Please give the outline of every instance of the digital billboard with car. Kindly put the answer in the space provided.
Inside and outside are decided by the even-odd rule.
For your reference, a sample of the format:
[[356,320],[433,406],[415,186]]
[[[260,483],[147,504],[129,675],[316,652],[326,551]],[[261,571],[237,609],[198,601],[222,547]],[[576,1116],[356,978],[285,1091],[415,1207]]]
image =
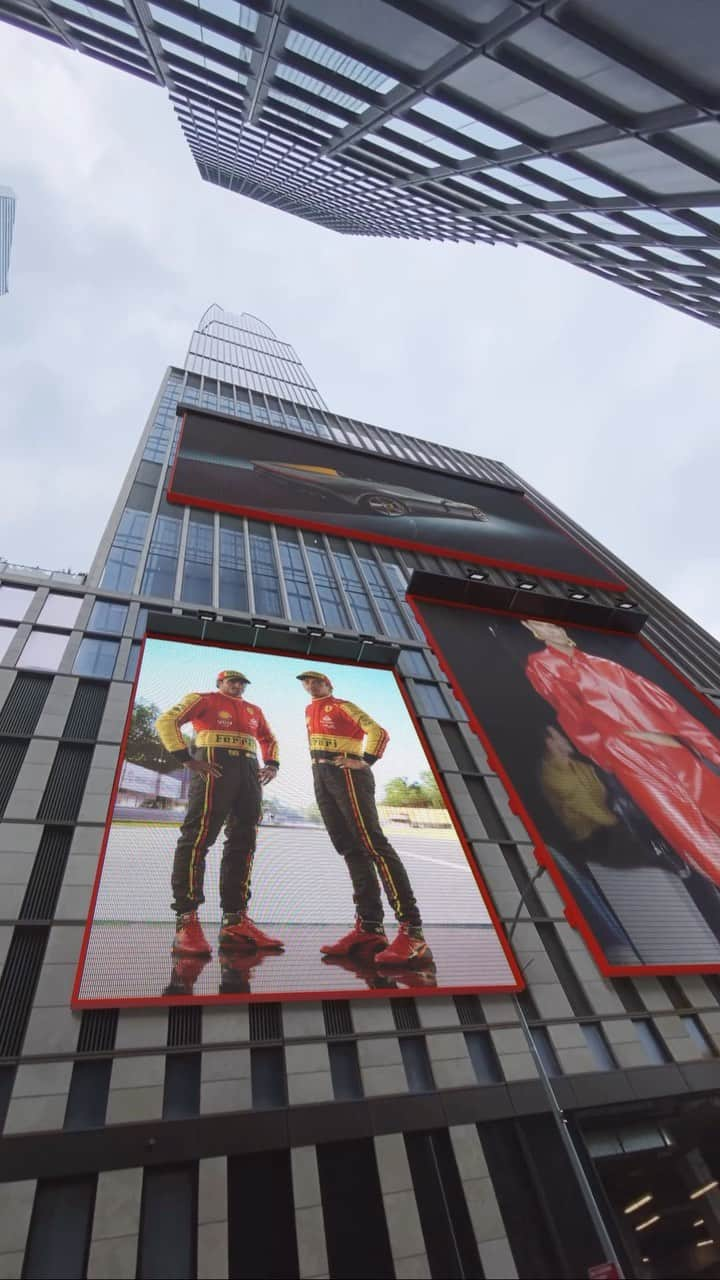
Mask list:
[[439,785],[399,683],[387,669],[200,644],[149,638],[146,642],[124,743],[73,998],[75,1007],[128,1003],[353,997],[519,989],[522,983],[470,850],[460,839],[448,798]]
[[415,612],[487,749],[490,764],[502,779],[539,860],[548,868],[568,905],[568,918],[581,929],[600,968],[607,974],[720,970],[720,719],[717,710],[682,679],[649,645],[635,636],[538,618],[520,617],[420,598],[414,601]]
[[603,586],[621,586],[592,555],[552,523],[521,490],[451,475],[287,433],[247,426],[234,420],[187,411],[168,490],[169,500],[367,540],[440,554],[467,561],[491,564],[511,570],[526,570]]

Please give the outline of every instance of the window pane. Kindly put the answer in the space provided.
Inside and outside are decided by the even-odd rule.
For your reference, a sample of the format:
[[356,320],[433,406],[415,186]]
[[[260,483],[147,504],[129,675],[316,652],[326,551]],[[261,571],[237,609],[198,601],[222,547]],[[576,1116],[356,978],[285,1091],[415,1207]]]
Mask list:
[[151,541],[145,572],[143,576],[142,593],[169,598],[173,598],[181,524],[179,519],[160,514],[157,518]]
[[34,667],[49,670],[56,671],[62,659],[68,640],[68,635],[39,631],[33,631],[29,637],[17,662],[17,667]]
[[88,625],[88,630],[104,632],[109,634],[118,635],[122,634],[128,612],[127,606],[108,601],[97,600],[93,607]]
[[82,598],[77,596],[70,596],[58,594],[50,594],[47,598],[38,617],[38,623],[72,628],[77,618],[82,602]]
[[407,638],[410,633],[393,598],[389,589],[384,580],[380,570],[368,550],[358,550],[358,555],[360,560],[362,571],[376,605],[380,613],[387,634],[394,637]]
[[711,1043],[707,1037],[697,1017],[693,1015],[685,1015],[680,1019],[697,1050],[699,1058],[710,1058],[716,1056],[715,1051]]
[[147,530],[149,518],[145,512],[126,509],[123,513],[106,564],[102,578],[102,585],[109,589],[121,591],[132,589]]
[[34,594],[34,589],[27,589],[5,585],[0,587],[0,617],[8,620],[19,621],[23,619]]
[[326,626],[348,629],[351,625],[331,569],[329,557],[321,545],[309,546],[306,538],[306,547],[315,587],[319,597]]
[[139,643],[132,644],[124,675],[125,680],[134,680],[137,670],[141,646]]
[[288,599],[290,615],[293,620],[312,623],[317,621],[316,611],[313,604],[306,571],[296,533],[289,529],[278,529],[280,556]]
[[242,611],[248,611],[248,588],[244,533],[242,522],[228,517],[222,517],[220,529],[220,607]]
[[4,657],[16,632],[16,628],[8,625],[0,625],[0,661]]
[[189,521],[185,557],[185,566],[182,590],[182,599],[191,603],[210,604],[212,600],[213,525],[211,516],[205,516],[203,512],[192,515]]
[[400,659],[400,668],[403,673],[409,676],[421,678],[426,678],[432,675],[426,659],[424,655],[418,650],[407,649],[402,651]]
[[599,1068],[610,1070],[615,1067],[616,1063],[599,1024],[581,1024],[581,1029],[587,1044]]
[[644,1048],[650,1063],[659,1064],[669,1061],[669,1055],[655,1027],[649,1019],[632,1020],[639,1039]]
[[101,640],[86,637],[82,640],[73,665],[74,674],[89,675],[107,678],[112,677],[119,646],[118,641]]
[[416,699],[422,714],[442,718],[447,718],[449,714],[447,705],[438,687],[433,684],[417,682],[415,686]]
[[342,584],[350,602],[358,629],[363,632],[373,635],[377,634],[378,624],[369,602],[367,591],[349,551],[339,540],[333,539],[331,543],[334,559]]
[[255,597],[255,607],[258,613],[281,617],[283,613],[278,581],[278,575],[273,552],[272,542],[269,532],[258,523],[252,522],[249,525],[250,549]]

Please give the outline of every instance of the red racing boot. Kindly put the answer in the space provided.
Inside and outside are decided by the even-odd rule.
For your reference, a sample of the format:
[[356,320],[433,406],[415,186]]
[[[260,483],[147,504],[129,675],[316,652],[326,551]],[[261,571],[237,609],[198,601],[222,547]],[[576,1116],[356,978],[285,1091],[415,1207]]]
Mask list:
[[219,936],[219,945],[222,950],[250,951],[257,950],[284,950],[284,943],[280,939],[272,937],[264,932],[244,913],[229,913],[224,916]]
[[389,946],[375,955],[375,965],[406,967],[415,965],[426,966],[433,959],[431,951],[427,944],[419,927],[402,923],[399,928],[397,936]]
[[369,956],[375,951],[383,949],[387,944],[387,938],[383,928],[379,926],[375,929],[367,929],[359,918],[356,918],[354,928],[335,943],[322,945],[320,949],[324,955],[332,957],[350,956],[352,954],[363,954]]
[[172,951],[173,955],[210,956],[212,952],[205,936],[196,911],[191,911],[177,917],[175,938],[173,942]]

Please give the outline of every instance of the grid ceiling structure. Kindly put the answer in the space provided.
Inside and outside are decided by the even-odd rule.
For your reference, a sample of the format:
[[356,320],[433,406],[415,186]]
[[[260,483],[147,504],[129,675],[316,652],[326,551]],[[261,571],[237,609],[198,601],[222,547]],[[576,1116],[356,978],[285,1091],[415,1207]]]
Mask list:
[[481,242],[527,243],[713,324],[720,323],[720,5],[711,0],[254,0],[249,4],[226,0],[0,0],[0,17],[167,88],[201,174],[207,180],[343,233]]

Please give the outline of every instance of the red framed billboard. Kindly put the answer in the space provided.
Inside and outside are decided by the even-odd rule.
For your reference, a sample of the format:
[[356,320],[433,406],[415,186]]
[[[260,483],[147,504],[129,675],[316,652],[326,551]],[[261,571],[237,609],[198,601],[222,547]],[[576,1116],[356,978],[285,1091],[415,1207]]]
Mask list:
[[[72,1007],[374,997],[522,989],[522,978],[399,680],[388,668],[150,636],[145,641],[123,742],[73,995]],[[336,944],[354,932],[357,915],[364,940],[337,949]]]
[[565,901],[567,919],[581,931],[602,973],[611,976],[720,971],[720,722],[717,711],[641,637],[417,597],[411,604],[509,795],[512,805],[534,843],[536,857],[548,870]]
[[616,590],[626,589],[596,559],[538,509],[521,489],[459,477],[280,431],[254,427],[212,414],[185,412],[167,497],[173,502],[425,552],[520,572],[524,571]]

